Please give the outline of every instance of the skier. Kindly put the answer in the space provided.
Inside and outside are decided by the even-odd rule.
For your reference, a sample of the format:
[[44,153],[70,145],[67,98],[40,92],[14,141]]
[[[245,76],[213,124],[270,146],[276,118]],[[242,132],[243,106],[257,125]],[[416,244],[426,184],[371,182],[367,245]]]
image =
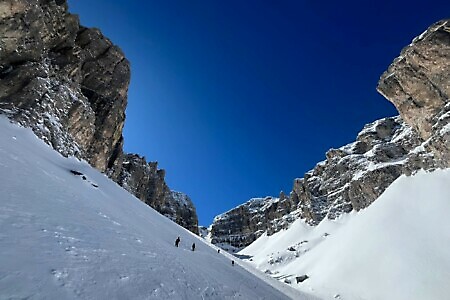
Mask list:
[[232,265],[233,267],[235,263],[233,259],[232,261]]
[[195,251],[195,243],[193,243],[192,246],[192,251]]
[[220,249],[216,250],[219,252],[217,253],[220,253]]
[[180,238],[179,235],[175,241],[175,246],[178,247],[180,242]]

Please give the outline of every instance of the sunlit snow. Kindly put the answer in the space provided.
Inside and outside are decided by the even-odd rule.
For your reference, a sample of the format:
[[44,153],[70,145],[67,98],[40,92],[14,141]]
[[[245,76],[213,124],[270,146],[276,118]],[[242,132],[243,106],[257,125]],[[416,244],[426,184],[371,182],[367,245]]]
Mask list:
[[[64,158],[35,137],[31,131],[12,124],[4,117],[0,117],[0,299],[289,299],[314,299],[284,285],[261,273],[251,273],[237,261],[234,266],[230,263],[234,258],[225,253],[221,253],[201,239],[162,216],[85,163],[72,158]],[[178,248],[173,245],[177,235],[182,239]],[[191,250],[191,244],[196,242],[195,252]]]
[[[311,292],[325,299],[349,299],[436,300],[449,299],[450,291],[450,168],[427,173],[422,171],[411,177],[401,176],[368,208],[357,213],[351,213],[333,221],[327,219],[314,228],[309,226],[299,219],[288,229],[277,233],[269,237],[265,234],[249,246],[240,252],[250,264],[280,280],[284,281],[301,290]],[[310,277],[301,283],[296,283],[296,277],[306,275]]]

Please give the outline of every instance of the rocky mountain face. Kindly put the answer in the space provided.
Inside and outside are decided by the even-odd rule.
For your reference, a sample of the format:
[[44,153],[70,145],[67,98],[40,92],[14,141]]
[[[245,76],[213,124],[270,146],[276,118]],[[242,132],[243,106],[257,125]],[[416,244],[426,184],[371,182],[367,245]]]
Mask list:
[[402,50],[400,55],[381,76],[377,90],[395,105],[401,116],[420,136],[423,141],[424,147],[435,154],[436,163],[443,168],[449,167],[450,163],[450,56],[450,18],[434,24],[422,34],[413,40],[413,42]]
[[115,163],[122,146],[122,130],[125,118],[125,109],[127,102],[127,92],[130,76],[129,64],[120,49],[115,46],[96,29],[81,28],[77,17],[67,13],[67,5],[62,1],[11,1],[2,1],[0,28],[0,108],[20,124],[31,127],[37,135],[65,155],[76,155],[85,159],[102,172]]
[[421,148],[421,141],[417,133],[410,128],[400,117],[392,117],[379,120],[365,126],[354,142],[339,148],[329,150],[326,154],[326,160],[319,163],[302,178],[295,179],[292,191],[288,197],[282,192],[278,198],[269,197],[253,199],[215,218],[211,227],[212,242],[218,244],[227,243],[238,249],[248,245],[266,231],[269,235],[287,227],[298,218],[302,218],[312,225],[316,225],[325,217],[333,219],[341,214],[367,207],[398,177],[402,174],[410,174],[414,171],[421,168],[435,168],[434,154]]
[[[129,183],[135,195],[164,214],[163,205],[175,209],[175,214],[171,213],[172,217],[189,228],[196,228],[197,224],[195,209],[191,204],[187,212],[181,212],[182,208],[173,196],[164,181],[164,171],[156,169],[156,163],[145,164],[140,160],[127,160],[131,156],[123,153],[123,140],[122,131],[125,120],[125,110],[127,103],[127,92],[130,79],[130,66],[122,51],[116,46],[97,29],[81,27],[77,16],[68,13],[67,3],[63,0],[9,0],[0,2],[0,112],[22,125],[31,128],[37,136],[41,138],[64,156],[74,156],[85,160],[120,184]],[[142,177],[143,182],[137,182],[138,177],[134,177],[128,182],[123,181],[124,175],[133,163],[138,163],[137,169],[143,165],[154,166],[148,178]]]
[[295,220],[296,216],[290,214],[290,202],[288,197],[281,193],[279,198],[270,197],[260,198],[254,198],[243,204],[223,214],[216,216],[210,229],[210,234],[211,242],[229,251],[235,252],[248,245],[255,240],[267,230],[273,233],[286,226]]
[[294,220],[301,218],[312,225],[316,225],[325,218],[333,219],[344,213],[365,208],[378,198],[389,185],[402,174],[409,175],[419,169],[450,168],[450,20],[444,20],[433,25],[405,48],[379,80],[378,91],[396,106],[401,116],[381,119],[365,126],[354,142],[339,148],[329,150],[326,154],[326,160],[319,163],[302,178],[295,179],[292,191],[289,196],[281,194],[279,198],[270,197],[253,199],[215,218],[211,227],[211,242],[229,249],[238,250],[248,245],[266,231],[269,235],[289,226]]
[[168,217],[180,225],[195,233],[198,233],[197,217],[195,208],[190,198],[186,195],[180,192],[171,191],[164,180],[165,171],[157,168],[157,162],[152,162],[148,163],[144,158],[134,154],[124,154],[121,171],[117,181],[118,184],[144,202],[153,207],[162,214]]

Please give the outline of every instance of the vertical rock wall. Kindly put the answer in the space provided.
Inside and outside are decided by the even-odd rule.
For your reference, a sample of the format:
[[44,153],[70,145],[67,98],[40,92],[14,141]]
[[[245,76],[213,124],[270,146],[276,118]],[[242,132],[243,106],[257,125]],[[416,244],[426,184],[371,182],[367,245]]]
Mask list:
[[404,120],[419,133],[424,142],[424,147],[428,148],[435,154],[436,160],[440,167],[450,167],[450,47],[450,19],[437,22],[429,27],[425,32],[413,40],[413,42],[402,50],[400,55],[381,76],[377,90],[393,103]]

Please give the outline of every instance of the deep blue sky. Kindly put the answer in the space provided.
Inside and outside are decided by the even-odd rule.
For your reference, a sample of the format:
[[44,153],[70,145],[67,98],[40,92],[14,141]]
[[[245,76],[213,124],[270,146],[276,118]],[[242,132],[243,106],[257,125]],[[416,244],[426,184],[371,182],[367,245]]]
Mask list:
[[405,45],[434,22],[450,16],[450,1],[242,1],[219,1],[69,0],[70,12],[79,14],[83,25],[98,28],[124,51],[131,64],[132,74],[124,133],[125,151],[142,154],[149,160],[159,162],[159,167],[166,170],[166,180],[172,189],[187,193],[195,203],[201,225],[209,225],[213,217],[257,196],[278,195],[280,191],[291,192],[293,178],[300,177],[324,158],[327,150],[353,141],[365,124],[379,118],[397,114],[395,108],[375,91],[378,78]]

